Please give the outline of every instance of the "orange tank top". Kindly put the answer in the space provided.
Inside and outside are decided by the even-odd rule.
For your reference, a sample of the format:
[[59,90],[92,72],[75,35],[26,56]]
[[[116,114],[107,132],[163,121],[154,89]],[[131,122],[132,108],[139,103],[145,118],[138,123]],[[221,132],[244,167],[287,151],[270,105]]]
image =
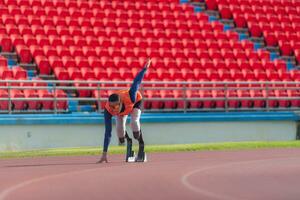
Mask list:
[[111,115],[116,116],[114,115],[121,116],[127,115],[132,112],[134,105],[134,104],[142,99],[142,96],[140,92],[138,91],[137,90],[137,94],[135,102],[132,102],[130,98],[129,92],[128,88],[127,90],[122,90],[115,92],[115,93],[119,95],[122,103],[125,107],[124,111],[120,113],[116,112],[115,112],[110,108],[109,103],[108,101],[105,106],[105,108]]

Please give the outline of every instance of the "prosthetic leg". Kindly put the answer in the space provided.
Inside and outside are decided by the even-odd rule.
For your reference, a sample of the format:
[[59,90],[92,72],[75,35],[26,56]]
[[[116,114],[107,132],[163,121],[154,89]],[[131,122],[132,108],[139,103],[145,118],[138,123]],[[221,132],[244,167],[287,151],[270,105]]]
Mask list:
[[128,135],[126,131],[125,136],[125,137],[127,141],[127,146],[126,157],[125,161],[126,159],[126,162],[135,162],[135,154],[133,150],[132,149],[132,140]]
[[134,132],[134,136],[136,140],[137,139],[139,143],[139,147],[137,157],[135,159],[136,162],[147,162],[146,152],[145,154],[144,149],[144,143],[142,135],[142,134],[141,130],[138,135],[137,137],[137,133]]

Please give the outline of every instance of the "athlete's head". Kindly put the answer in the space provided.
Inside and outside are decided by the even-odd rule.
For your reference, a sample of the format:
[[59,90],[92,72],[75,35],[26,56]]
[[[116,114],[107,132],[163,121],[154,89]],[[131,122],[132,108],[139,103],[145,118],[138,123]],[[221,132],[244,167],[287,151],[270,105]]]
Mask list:
[[121,108],[121,100],[119,95],[117,94],[111,94],[108,99],[109,105],[111,109],[115,112],[120,112]]

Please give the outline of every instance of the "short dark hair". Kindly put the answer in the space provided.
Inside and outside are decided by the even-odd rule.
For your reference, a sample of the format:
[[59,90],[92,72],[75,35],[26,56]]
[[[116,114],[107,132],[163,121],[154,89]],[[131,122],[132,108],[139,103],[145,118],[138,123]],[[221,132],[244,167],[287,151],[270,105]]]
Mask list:
[[119,102],[120,100],[120,98],[118,94],[111,94],[108,99],[108,101],[112,103],[115,102]]

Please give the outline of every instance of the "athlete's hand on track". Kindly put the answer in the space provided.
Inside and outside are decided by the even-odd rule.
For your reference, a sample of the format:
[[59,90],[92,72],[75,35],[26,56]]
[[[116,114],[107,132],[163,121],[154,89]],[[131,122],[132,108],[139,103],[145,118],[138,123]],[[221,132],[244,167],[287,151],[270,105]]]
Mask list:
[[107,157],[107,153],[105,152],[103,152],[101,159],[96,163],[104,163],[102,162],[108,163]]

